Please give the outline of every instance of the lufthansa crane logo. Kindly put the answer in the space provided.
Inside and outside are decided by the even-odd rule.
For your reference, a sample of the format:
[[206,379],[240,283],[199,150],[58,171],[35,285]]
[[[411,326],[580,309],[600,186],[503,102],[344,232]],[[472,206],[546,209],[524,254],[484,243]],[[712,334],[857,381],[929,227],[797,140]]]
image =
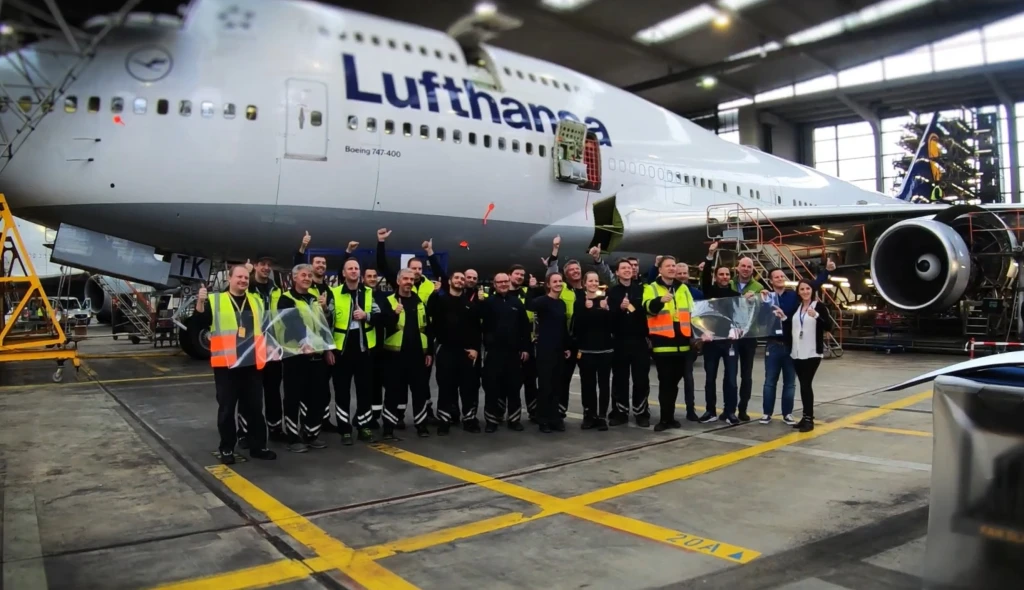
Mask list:
[[166,77],[171,71],[173,64],[173,59],[170,53],[161,47],[153,46],[146,46],[132,51],[126,58],[126,69],[132,77],[140,81],[149,83],[158,81]]

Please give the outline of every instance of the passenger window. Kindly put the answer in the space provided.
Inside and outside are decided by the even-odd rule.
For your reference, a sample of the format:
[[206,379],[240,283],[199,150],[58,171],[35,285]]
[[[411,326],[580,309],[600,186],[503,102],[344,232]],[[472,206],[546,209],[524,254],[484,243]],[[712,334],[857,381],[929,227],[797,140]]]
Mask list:
[[404,42],[404,49],[408,52],[412,52],[412,46],[410,43],[406,42],[405,44]]
[[736,188],[736,192],[738,196],[741,196],[741,187],[737,186]]
[[133,106],[133,110],[135,114],[145,114],[147,110],[147,99],[143,98],[135,98]]
[[675,179],[677,183],[682,183],[681,177],[680,173],[675,173]]
[[700,184],[701,188],[705,188],[705,179],[701,178],[700,180]]
[[469,144],[472,145],[476,145],[477,141],[477,137],[475,132],[470,132],[468,135]]
[[429,136],[429,127],[426,125],[421,125],[420,128],[420,135],[421,139],[427,139]]
[[439,127],[436,132],[436,137],[438,141],[444,141],[445,137],[445,129],[440,127]]
[[653,178],[655,177],[655,170],[653,166],[649,166],[648,168],[648,172],[650,177]]
[[435,50],[435,57],[438,59],[443,59],[443,53],[439,50]]
[[124,103],[123,98],[119,97],[114,97],[111,101],[111,112],[115,114],[123,112],[124,107]]
[[490,148],[491,146],[491,136],[485,133],[483,141],[483,144],[485,148]]
[[724,183],[722,184],[723,188],[723,192],[728,192],[728,188],[726,183]]
[[504,71],[506,75],[511,76],[512,74],[511,69],[508,67],[504,67]]
[[226,103],[224,106],[224,119],[232,119],[236,116],[235,106],[233,103]]
[[397,49],[397,44],[395,40],[389,38],[388,42],[389,48],[393,49]]
[[428,51],[426,47],[422,46],[419,47],[419,48],[421,55],[426,56],[428,55]]
[[501,150],[505,150],[506,148],[506,142],[505,138],[498,138],[498,149]]
[[556,80],[552,80],[551,82],[552,86],[556,88],[557,89],[559,88],[559,84]]
[[346,38],[347,37],[346,32],[341,32],[340,34],[339,32],[338,38],[339,40],[344,41]]
[[412,127],[411,123],[403,123],[403,135],[406,137],[411,137],[412,133]]
[[454,62],[452,63],[457,63],[457,57],[454,53],[450,53],[449,55],[450,61]]
[[348,118],[348,127],[350,130],[354,130],[358,128],[358,118],[355,116],[351,116],[351,114]]
[[658,168],[657,173],[658,177],[660,180],[664,180],[664,171],[662,168]]
[[87,107],[89,113],[96,113],[100,110],[101,102],[100,97],[94,96],[89,98]]
[[69,96],[65,98],[64,105],[64,109],[66,113],[75,113],[77,110],[77,97],[73,96]]
[[357,42],[363,42],[364,38],[362,34],[358,32],[354,34],[354,37]]
[[525,147],[525,153],[528,155],[532,155],[533,151],[533,146],[532,142],[526,142]]
[[548,85],[548,81],[546,78],[542,77],[541,76],[540,80],[542,84],[546,86]]
[[169,101],[165,99],[159,99],[157,105],[157,113],[160,115],[166,115],[169,110]]
[[529,73],[528,76],[530,81],[532,82],[536,82],[536,78],[534,74],[533,73]]
[[616,169],[616,161],[614,158],[610,158],[609,163],[609,167],[612,171]]
[[179,115],[187,117],[191,115],[192,110],[192,106],[191,101],[187,100],[181,100],[179,103]]
[[546,156],[546,146],[544,145],[539,145],[538,148],[538,154],[541,158]]
[[311,112],[310,118],[310,122],[312,126],[317,127],[321,126],[323,122],[322,119],[322,113],[315,110]]
[[366,127],[368,132],[376,132],[376,119],[371,117],[366,119]]
[[646,176],[646,167],[642,165],[640,166],[639,167],[639,171],[641,176]]
[[754,197],[754,190],[752,189],[750,189],[750,198],[753,199]]
[[208,101],[201,102],[201,116],[207,118],[212,117],[214,113],[214,108],[213,103]]
[[624,171],[628,170],[627,169],[624,160],[620,159],[618,162],[618,166],[619,170]]
[[516,74],[519,79],[524,79],[524,76],[522,72],[518,70],[517,69]]
[[520,152],[520,145],[518,140],[512,140],[512,151],[516,153]]
[[635,174],[636,172],[636,166],[634,162],[630,162],[629,165],[629,172]]
[[386,120],[385,123],[384,130],[385,134],[390,135],[394,133],[394,122],[391,120]]
[[246,119],[252,121],[257,120],[257,107],[254,105],[248,105],[246,108]]
[[452,139],[453,143],[461,143],[462,138],[462,134],[460,130],[453,130]]
[[372,36],[371,39],[372,44],[379,47],[380,41],[379,37],[375,36]]

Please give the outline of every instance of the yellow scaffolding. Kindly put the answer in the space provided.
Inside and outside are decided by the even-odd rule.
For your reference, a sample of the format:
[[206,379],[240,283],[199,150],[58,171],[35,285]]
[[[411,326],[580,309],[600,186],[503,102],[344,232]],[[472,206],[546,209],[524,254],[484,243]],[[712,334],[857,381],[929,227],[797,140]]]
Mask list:
[[[0,241],[2,248],[3,267],[0,272],[0,309],[6,313],[8,305],[8,295],[18,295],[18,301],[9,314],[0,314],[0,362],[55,360],[58,367],[52,376],[54,382],[61,382],[65,362],[70,359],[77,371],[80,365],[77,350],[66,347],[67,337],[44,290],[30,258],[24,254],[28,252],[24,245],[9,206],[4,195],[0,193]],[[36,297],[48,320],[44,324],[25,331],[12,330],[20,320],[22,312],[28,309],[29,304]],[[23,276],[16,276],[14,272],[16,265],[20,265]]]

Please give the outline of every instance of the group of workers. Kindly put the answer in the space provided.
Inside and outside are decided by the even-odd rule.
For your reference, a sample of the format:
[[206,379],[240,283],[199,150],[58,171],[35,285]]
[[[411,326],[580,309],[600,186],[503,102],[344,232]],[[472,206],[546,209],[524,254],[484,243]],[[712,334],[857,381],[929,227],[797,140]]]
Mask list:
[[[779,333],[767,339],[762,424],[771,422],[778,378],[783,377],[782,412],[784,421],[805,431],[813,429],[813,377],[823,352],[822,336],[832,327],[826,306],[817,301],[817,292],[835,266],[831,261],[813,282],[801,281],[795,291],[787,289],[787,277],[780,268],[768,272],[769,288],[756,280],[752,259],[740,258],[735,269],[713,263],[718,243],[712,244],[701,269],[701,289],[690,284],[688,264],[660,255],[645,279],[635,258],[619,258],[611,269],[594,246],[587,272],[575,258],[559,264],[560,237],[555,238],[540,281],[519,264],[495,275],[489,293],[479,287],[479,274],[472,269],[446,273],[429,240],[421,244],[437,284],[423,276],[423,261],[414,257],[397,273],[390,268],[386,254],[387,229],[377,230],[376,268],[362,269],[353,254],[360,244],[349,241],[335,287],[327,281],[327,258],[315,255],[305,262],[310,236],[307,232],[294,259],[290,289],[274,284],[271,256],[231,267],[227,291],[212,294],[200,289],[195,308],[198,325],[209,325],[211,358],[217,392],[220,461],[233,464],[236,442],[255,459],[276,459],[267,439],[283,442],[289,451],[299,453],[327,447],[322,430],[337,430],[344,445],[373,441],[377,428],[386,441],[405,428],[405,414],[410,396],[416,435],[427,438],[431,424],[442,437],[459,424],[466,432],[479,433],[479,388],[484,388],[483,430],[491,434],[503,423],[511,430],[524,431],[522,389],[528,419],[543,432],[564,431],[573,374],[579,369],[583,412],[581,428],[601,430],[628,423],[631,412],[638,427],[650,427],[649,374],[652,358],[658,375],[659,431],[682,427],[675,415],[679,384],[682,380],[687,420],[705,423],[723,420],[733,425],[748,421],[756,338],[713,339],[707,333],[696,339],[690,320],[695,300],[728,297],[762,298],[782,321]],[[267,343],[264,317],[296,312],[303,321],[278,338],[289,354],[275,353]],[[698,348],[704,351],[705,413],[696,413],[693,370]],[[334,346],[317,346],[310,336],[317,324],[329,326]],[[798,423],[792,416],[797,376],[800,381],[805,416]],[[724,370],[722,414],[716,395],[719,364]],[[435,370],[438,393],[435,410],[428,381]],[[394,291],[383,291],[378,279],[384,278]],[[356,412],[350,414],[353,380]]]

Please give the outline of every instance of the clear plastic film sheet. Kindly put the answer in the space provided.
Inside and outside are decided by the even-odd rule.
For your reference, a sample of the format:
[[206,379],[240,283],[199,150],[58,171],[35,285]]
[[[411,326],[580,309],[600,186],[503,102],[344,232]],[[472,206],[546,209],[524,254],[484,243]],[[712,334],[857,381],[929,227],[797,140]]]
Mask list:
[[761,295],[755,294],[752,298],[732,297],[695,301],[691,313],[691,322],[695,338],[719,340],[746,338],[759,338],[782,335],[782,320],[775,315],[775,307],[771,300],[764,300]]
[[[262,343],[262,355],[257,352],[257,338],[253,329],[244,328],[242,332],[244,336],[232,331],[235,336],[235,358],[231,359],[229,354],[228,366],[232,368],[258,365],[261,355],[264,361],[273,361],[300,355],[319,354],[335,349],[333,334],[333,322],[329,321],[319,305],[312,305],[307,311],[296,308],[288,308],[276,311],[266,311],[260,319],[261,328],[259,338]],[[245,308],[239,322],[243,327],[253,325],[253,319],[250,310]],[[213,350],[213,332],[211,332],[211,354]]]

